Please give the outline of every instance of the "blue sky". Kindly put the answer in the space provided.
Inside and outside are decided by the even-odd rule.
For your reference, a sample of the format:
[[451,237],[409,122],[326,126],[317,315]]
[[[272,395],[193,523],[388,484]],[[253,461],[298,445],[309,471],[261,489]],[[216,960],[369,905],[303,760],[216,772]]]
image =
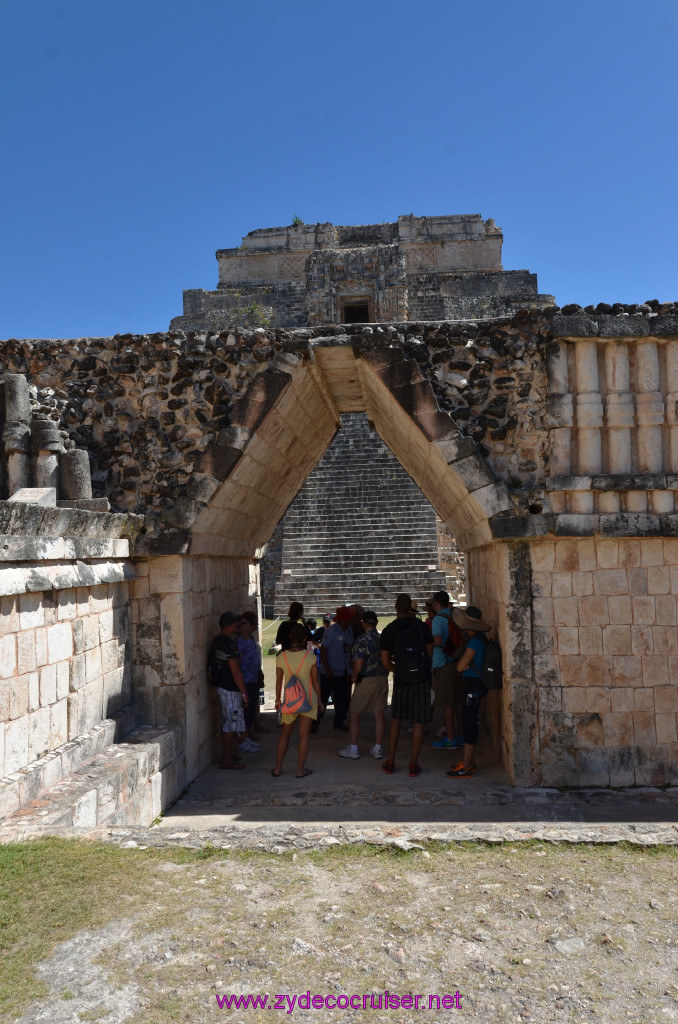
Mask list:
[[504,229],[504,268],[537,271],[540,291],[554,293],[559,302],[677,300],[678,4],[673,0],[571,0],[567,3],[479,0],[344,0],[340,5],[308,0],[116,0],[3,0],[0,4],[0,86],[2,126],[0,268],[0,337],[70,337],[164,330],[181,309],[181,289],[217,286],[216,249],[234,246],[251,229],[290,223],[293,217],[346,224],[395,220],[399,214],[482,213]]

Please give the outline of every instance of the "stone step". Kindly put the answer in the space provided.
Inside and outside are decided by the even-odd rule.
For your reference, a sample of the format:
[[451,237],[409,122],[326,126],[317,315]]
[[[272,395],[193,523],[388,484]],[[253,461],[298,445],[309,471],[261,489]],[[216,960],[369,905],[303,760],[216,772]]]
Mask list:
[[79,736],[44,754],[32,762],[28,766],[0,779],[0,820],[24,806],[44,791],[55,785],[93,757],[131,733],[138,726],[138,710],[136,704],[130,703]]
[[0,842],[41,834],[58,827],[82,827],[91,828],[99,826],[149,825],[177,795],[183,781],[177,778],[176,753],[178,737],[175,729],[152,728],[143,726],[136,729],[120,743],[116,743],[99,752],[55,784],[0,821]]

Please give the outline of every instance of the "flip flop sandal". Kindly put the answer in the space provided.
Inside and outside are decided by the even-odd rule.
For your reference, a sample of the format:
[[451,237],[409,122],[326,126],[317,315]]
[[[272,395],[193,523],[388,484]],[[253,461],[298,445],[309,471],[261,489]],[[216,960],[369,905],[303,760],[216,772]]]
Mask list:
[[278,770],[278,772],[274,769],[272,769],[270,773],[274,778],[279,778],[281,774]]
[[246,770],[246,765],[242,763],[237,763],[233,761],[228,764],[219,766],[220,769],[229,770]]
[[298,775],[294,776],[298,779],[301,779],[313,774],[313,770],[306,768],[301,775]]

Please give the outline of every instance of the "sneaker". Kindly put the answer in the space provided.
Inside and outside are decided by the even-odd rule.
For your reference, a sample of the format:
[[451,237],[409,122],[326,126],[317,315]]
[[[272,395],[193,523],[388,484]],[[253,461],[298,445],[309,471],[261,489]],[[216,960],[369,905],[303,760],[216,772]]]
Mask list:
[[475,774],[475,766],[468,769],[465,768],[462,761],[458,765],[446,772],[446,776],[452,778],[464,778],[473,777]]
[[239,750],[247,753],[250,752],[258,752],[260,744],[254,742],[248,738],[246,740],[239,744]]
[[417,763],[411,763],[409,766],[409,777],[414,778],[421,774],[422,770],[421,766]]
[[383,757],[382,747],[378,744],[374,744],[369,751],[369,755],[376,759],[382,759]]
[[451,740],[447,737],[444,737],[440,739],[433,742],[432,746],[436,749],[458,749],[459,745],[457,739]]
[[339,751],[339,756],[346,758],[359,759],[360,755],[357,748],[349,745]]
[[436,732],[436,736],[437,738],[441,738],[447,735],[447,731],[445,726],[441,726]]

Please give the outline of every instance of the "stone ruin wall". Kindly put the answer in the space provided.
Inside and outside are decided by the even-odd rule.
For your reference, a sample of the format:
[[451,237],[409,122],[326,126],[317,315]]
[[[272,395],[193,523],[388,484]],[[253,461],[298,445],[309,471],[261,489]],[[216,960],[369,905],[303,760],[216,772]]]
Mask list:
[[547,312],[526,313],[509,321],[482,323],[415,323],[288,330],[264,329],[208,332],[184,332],[71,340],[9,341],[0,350],[4,372],[25,374],[35,387],[37,408],[46,410],[75,446],[89,451],[94,496],[106,497],[114,511],[144,515],[146,537],[161,537],[174,529],[172,507],[178,497],[198,494],[207,450],[223,441],[239,402],[245,411],[245,394],[254,377],[266,370],[284,372],[286,355],[308,358],[315,338],[336,338],[338,344],[352,343],[359,347],[401,346],[406,359],[412,359],[433,388],[438,404],[478,443],[498,477],[507,481],[518,508],[541,502],[548,434],[545,422],[547,379],[544,350],[552,335],[552,315]]
[[[249,386],[262,370],[276,371],[290,356],[306,358],[319,330],[295,332],[240,329],[215,335],[171,334],[63,341],[9,342],[2,346],[2,373],[24,374],[31,386],[31,416],[50,424],[61,451],[87,451],[91,468],[92,499],[76,499],[103,508],[110,502],[112,518],[119,524],[128,512],[144,516],[144,533],[136,539],[135,571],[100,585],[96,576],[71,574],[62,594],[48,587],[30,598],[33,617],[24,636],[15,623],[28,622],[28,597],[8,593],[3,600],[4,702],[3,740],[6,776],[52,751],[58,752],[32,779],[49,779],[78,760],[64,755],[62,746],[87,736],[133,697],[134,713],[123,721],[123,732],[142,721],[161,728],[181,722],[176,741],[177,762],[186,764],[164,787],[167,796],[211,761],[216,725],[209,689],[204,678],[206,651],[220,611],[226,606],[256,606],[256,581],[249,566],[234,559],[179,559],[183,567],[168,571],[169,559],[143,558],[145,549],[159,551],[182,530],[175,522],[175,500],[200,495],[203,455],[229,428],[236,409],[247,415]],[[473,403],[495,412],[502,407],[502,363],[490,363],[491,345],[511,347],[503,356],[506,368],[525,331],[499,324],[495,337],[444,325],[407,325],[396,328],[349,328],[336,334],[339,342],[353,339],[356,345],[395,343],[433,380],[441,402],[463,413]],[[456,377],[455,359],[467,370],[484,356],[493,378],[488,387],[468,386]],[[500,429],[500,421],[489,415],[481,434],[503,454],[503,442],[490,439],[488,431]],[[548,318],[525,326],[536,352],[540,330],[548,331]],[[46,630],[61,640],[63,657],[56,658],[56,639],[45,649]],[[90,739],[78,744],[79,757],[92,748]],[[60,685],[52,694],[52,676]],[[44,735],[49,714],[49,735]]]
[[[113,516],[133,511],[145,515],[146,533],[134,542],[138,579],[131,583],[132,694],[152,724],[180,722],[181,783],[210,761],[213,723],[199,650],[213,631],[218,606],[254,600],[257,576],[246,558],[183,557],[188,509],[207,505],[216,467],[228,476],[235,457],[230,446],[276,404],[290,366],[310,365],[323,346],[342,346],[378,367],[381,354],[393,345],[422,375],[423,384],[389,383],[403,409],[417,419],[426,387],[464,430],[497,479],[507,484],[510,508],[489,512],[493,541],[471,546],[468,565],[469,600],[481,605],[500,630],[510,685],[491,704],[490,724],[514,779],[546,785],[656,783],[673,781],[678,773],[678,745],[675,740],[678,649],[676,606],[678,451],[678,307],[650,306],[534,311],[490,323],[351,326],[295,331],[267,330],[140,336],[60,342],[8,342],[1,345],[2,373],[25,373],[35,390],[35,409],[45,409],[69,442],[91,454],[95,497],[110,499]],[[21,596],[2,606],[16,625],[8,634],[17,666],[2,682],[4,696],[19,707],[45,718],[34,678],[11,690],[18,668],[16,614],[21,615]],[[43,622],[27,629],[58,629],[46,656],[45,692],[51,697],[51,660],[67,633],[48,596],[42,603]],[[107,614],[100,589],[87,604],[87,616]],[[64,699],[65,670],[55,668],[56,702]],[[11,751],[24,726],[11,725]],[[111,606],[122,598],[105,590]],[[74,707],[81,698],[68,689]],[[35,634],[36,652],[45,645]]]
[[239,248],[218,250],[219,280],[217,291],[185,290],[183,315],[172,320],[171,328],[212,329],[234,324],[247,311],[263,316],[276,327],[301,327],[343,322],[345,302],[366,304],[369,322],[388,322],[478,318],[511,314],[522,308],[539,308],[553,302],[553,296],[538,294],[536,275],[525,270],[503,271],[501,257],[503,234],[491,218],[483,222],[481,215],[418,217],[411,215],[380,225],[335,226],[329,223],[254,230],[244,237]]
[[92,499],[88,457],[58,425],[49,393],[41,407],[35,390],[22,374],[3,374],[0,391],[3,450],[0,459],[0,478],[4,493],[0,503],[0,795],[0,817],[8,814],[69,774],[108,743],[130,731],[136,723],[132,705],[132,662],[128,583],[135,575],[129,560],[129,539],[140,526],[129,516],[109,513],[106,498]]

